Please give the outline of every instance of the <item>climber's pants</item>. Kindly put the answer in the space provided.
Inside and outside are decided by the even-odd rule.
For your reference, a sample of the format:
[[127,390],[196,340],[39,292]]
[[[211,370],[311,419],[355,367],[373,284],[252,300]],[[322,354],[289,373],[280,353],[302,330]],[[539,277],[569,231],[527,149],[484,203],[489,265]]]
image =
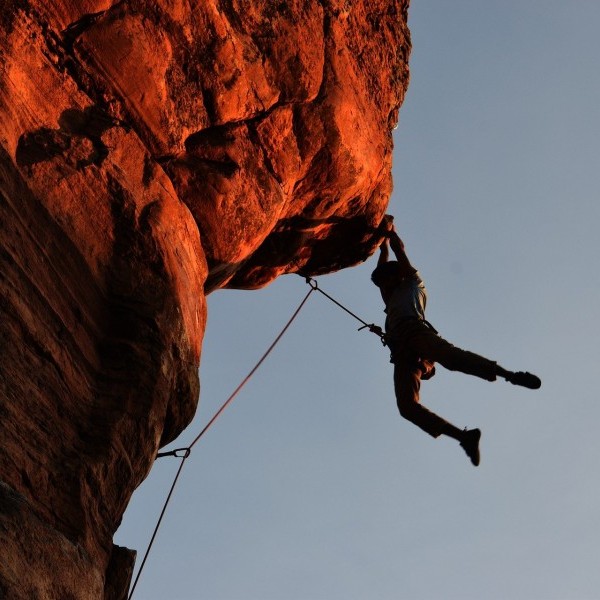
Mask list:
[[496,380],[496,363],[474,353],[456,347],[445,340],[423,323],[417,321],[403,330],[401,338],[396,338],[392,344],[392,359],[394,363],[394,384],[398,407],[401,415],[434,437],[439,437],[448,422],[423,406],[419,402],[420,383],[423,372],[419,365],[419,359],[437,362],[449,370],[458,371],[492,381]]
[[421,382],[421,371],[418,367],[410,365],[408,362],[403,361],[401,362],[396,362],[394,368],[394,385],[398,408],[401,416],[413,423],[435,438],[437,438],[443,431],[448,422],[419,403],[419,394]]

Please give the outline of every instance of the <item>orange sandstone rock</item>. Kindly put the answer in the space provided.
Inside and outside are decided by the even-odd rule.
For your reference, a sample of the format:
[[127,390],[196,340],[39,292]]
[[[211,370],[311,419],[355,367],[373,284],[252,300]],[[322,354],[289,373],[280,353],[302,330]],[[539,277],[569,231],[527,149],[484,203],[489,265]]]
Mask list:
[[132,552],[112,546],[112,538],[131,495],[149,471],[158,448],[174,439],[192,419],[199,393],[198,370],[206,315],[205,294],[219,287],[257,288],[288,272],[318,274],[348,267],[369,257],[379,240],[374,230],[385,211],[391,189],[391,134],[408,82],[409,35],[406,23],[407,0],[213,1],[6,0],[0,14],[0,494],[0,596],[17,600],[33,598],[122,598],[134,560]]

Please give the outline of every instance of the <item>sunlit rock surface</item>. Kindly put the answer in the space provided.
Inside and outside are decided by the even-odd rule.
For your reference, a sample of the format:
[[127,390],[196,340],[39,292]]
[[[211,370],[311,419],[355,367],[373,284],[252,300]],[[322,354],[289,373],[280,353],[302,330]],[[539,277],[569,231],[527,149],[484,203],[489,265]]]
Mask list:
[[391,189],[391,135],[408,82],[407,0],[308,1],[164,0],[111,2],[99,0],[5,0],[0,11],[0,497],[0,597],[9,599],[120,598],[125,594],[135,555],[111,542],[132,493],[148,473],[158,448],[174,439],[193,417],[199,394],[198,368],[206,316],[205,294],[219,287],[257,288],[284,273],[320,274],[350,266],[369,257],[379,241],[374,230],[386,209]]

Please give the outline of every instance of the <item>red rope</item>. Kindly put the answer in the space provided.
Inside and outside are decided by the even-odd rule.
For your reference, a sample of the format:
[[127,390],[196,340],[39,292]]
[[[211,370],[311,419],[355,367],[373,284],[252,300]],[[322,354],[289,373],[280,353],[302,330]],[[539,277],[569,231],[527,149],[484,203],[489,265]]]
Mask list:
[[[160,456],[165,456],[170,455],[177,456],[182,458],[179,468],[175,476],[167,497],[162,509],[150,541],[127,600],[131,600],[157,534],[168,505],[186,460],[190,456],[191,450],[194,446],[214,423],[254,374],[275,347],[297,316],[312,293],[316,288],[312,288],[306,295],[298,307],[275,339],[248,374],[221,406],[202,430],[194,439],[187,448],[180,448],[171,452],[161,453]],[[181,457],[176,453],[180,451],[185,451]]]

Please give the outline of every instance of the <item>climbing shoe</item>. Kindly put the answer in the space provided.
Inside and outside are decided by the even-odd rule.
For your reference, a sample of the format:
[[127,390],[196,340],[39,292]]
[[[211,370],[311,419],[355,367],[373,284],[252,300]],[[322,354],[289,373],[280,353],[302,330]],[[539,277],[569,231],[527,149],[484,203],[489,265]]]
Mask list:
[[515,372],[510,374],[506,378],[506,380],[513,384],[525,387],[531,389],[539,389],[541,386],[541,380],[536,376],[528,372]]
[[474,466],[478,466],[480,462],[479,442],[481,437],[481,431],[478,429],[466,430],[465,428],[462,442],[461,440],[460,445],[464,450]]

